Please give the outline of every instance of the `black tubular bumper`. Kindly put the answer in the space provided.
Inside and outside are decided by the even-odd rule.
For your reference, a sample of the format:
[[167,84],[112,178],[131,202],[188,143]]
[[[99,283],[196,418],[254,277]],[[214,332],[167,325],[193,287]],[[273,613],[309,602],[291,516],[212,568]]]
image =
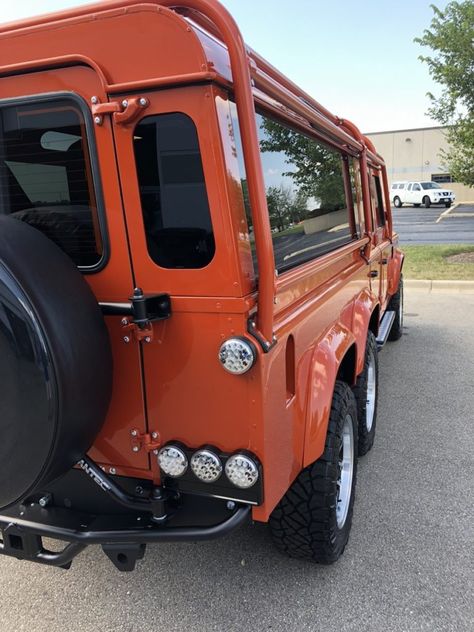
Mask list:
[[[111,516],[95,518],[89,524],[86,517],[71,511],[57,508],[45,509],[36,504],[27,509],[28,519],[21,515],[22,511],[15,510],[9,515],[0,515],[0,529],[4,538],[0,545],[0,554],[37,562],[43,564],[68,568],[73,558],[89,545],[100,544],[107,555],[120,570],[133,570],[136,561],[144,556],[146,544],[165,542],[212,540],[226,535],[241,526],[250,516],[250,507],[246,506],[237,507],[230,516],[223,521],[214,525],[194,527],[171,527],[154,525],[140,516]],[[65,548],[58,552],[48,550],[43,545],[42,540],[43,536],[67,542]],[[137,528],[137,521],[145,523]]]
[[[247,504],[189,492],[182,493],[153,485],[151,481],[140,479],[108,476],[92,461],[86,457],[79,463],[80,468],[74,468],[50,487],[22,502],[0,512],[0,554],[67,569],[73,560],[86,546],[100,544],[107,555],[119,570],[133,570],[137,561],[143,557],[146,545],[161,542],[196,541],[210,540],[225,536],[243,524],[250,516],[251,508]],[[61,551],[51,551],[43,545],[43,537],[66,542]]]

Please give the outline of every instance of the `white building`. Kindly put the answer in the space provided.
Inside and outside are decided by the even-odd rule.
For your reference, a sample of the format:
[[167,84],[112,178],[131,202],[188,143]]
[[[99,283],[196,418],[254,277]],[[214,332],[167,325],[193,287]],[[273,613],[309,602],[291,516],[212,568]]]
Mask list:
[[440,156],[441,150],[447,150],[449,146],[445,134],[447,127],[422,128],[370,133],[366,134],[374,144],[378,152],[384,157],[387,167],[389,182],[402,180],[425,180],[443,183],[449,183],[449,188],[455,192],[457,202],[468,201],[474,201],[474,188],[453,182],[452,178]]

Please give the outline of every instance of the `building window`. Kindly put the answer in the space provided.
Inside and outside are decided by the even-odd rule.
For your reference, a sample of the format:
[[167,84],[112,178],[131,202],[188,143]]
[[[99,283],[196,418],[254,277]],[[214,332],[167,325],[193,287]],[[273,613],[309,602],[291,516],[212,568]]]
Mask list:
[[449,174],[432,174],[431,179],[432,182],[441,183],[449,183],[453,182],[452,176]]
[[0,110],[0,162],[1,212],[26,222],[42,232],[62,249],[79,267],[92,267],[99,263],[103,254],[103,243],[100,228],[84,119],[82,113],[71,100],[65,98],[40,102],[8,106]]
[[206,267],[214,257],[215,245],[208,200],[196,128],[192,120],[182,112],[145,117],[137,126],[134,135],[134,146],[143,217],[149,254],[155,263],[164,268],[194,269]]

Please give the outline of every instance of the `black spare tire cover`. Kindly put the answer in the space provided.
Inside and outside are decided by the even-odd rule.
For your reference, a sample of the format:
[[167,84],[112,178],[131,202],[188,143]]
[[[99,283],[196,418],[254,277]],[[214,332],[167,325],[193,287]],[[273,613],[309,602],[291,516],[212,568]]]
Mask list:
[[17,219],[0,216],[0,510],[20,501],[32,493],[68,471],[90,448],[103,423],[110,400],[112,379],[112,359],[109,337],[99,306],[90,288],[72,261],[50,240],[37,230]]

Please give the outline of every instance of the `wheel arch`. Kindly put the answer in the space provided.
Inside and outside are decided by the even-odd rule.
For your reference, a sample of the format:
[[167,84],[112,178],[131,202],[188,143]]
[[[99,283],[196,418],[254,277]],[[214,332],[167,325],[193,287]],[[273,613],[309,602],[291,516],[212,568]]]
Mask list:
[[400,280],[402,274],[405,257],[404,253],[398,248],[394,248],[393,256],[390,262],[388,273],[388,293],[391,297],[397,292],[399,286]]
[[355,382],[358,353],[358,347],[353,332],[339,322],[331,327],[317,343],[313,355],[310,367],[305,418],[305,428],[303,450],[303,462],[301,466],[305,467],[318,459],[324,451],[328,423],[335,384],[338,379],[346,382],[350,385]]
[[357,346],[357,354],[356,377],[363,369],[367,336],[369,330],[376,336],[378,335],[379,325],[381,314],[381,308],[377,297],[368,289],[364,289],[354,300],[353,321],[352,328]]

